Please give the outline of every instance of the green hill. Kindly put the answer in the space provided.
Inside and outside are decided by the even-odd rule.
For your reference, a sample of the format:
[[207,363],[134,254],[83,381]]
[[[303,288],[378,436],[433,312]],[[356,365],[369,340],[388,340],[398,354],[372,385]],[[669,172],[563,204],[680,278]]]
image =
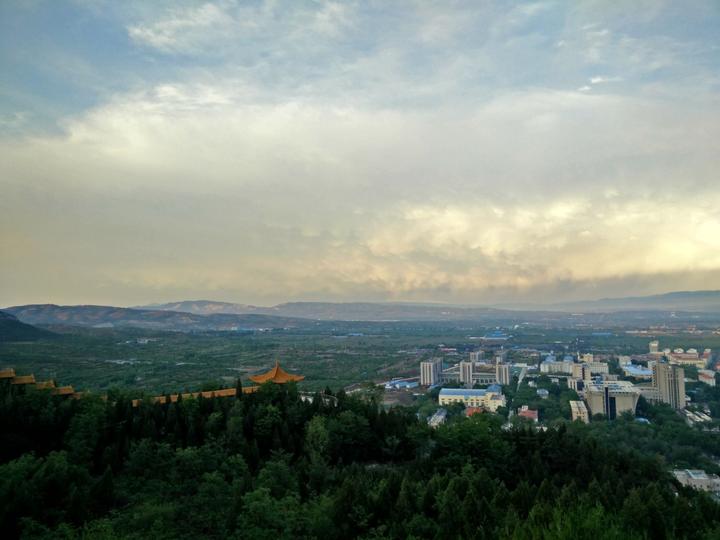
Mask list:
[[51,332],[37,328],[29,324],[21,322],[14,316],[6,312],[0,311],[0,342],[19,341],[34,341],[40,339],[51,337],[55,335]]

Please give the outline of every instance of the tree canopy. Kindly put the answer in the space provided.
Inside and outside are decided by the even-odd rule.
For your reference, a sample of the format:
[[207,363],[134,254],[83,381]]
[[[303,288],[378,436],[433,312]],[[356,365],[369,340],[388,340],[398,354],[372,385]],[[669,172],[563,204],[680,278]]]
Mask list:
[[265,385],[257,393],[234,398],[181,400],[168,404],[143,403],[135,409],[121,391],[106,401],[93,397],[72,401],[42,392],[3,386],[0,391],[0,526],[8,537],[108,539],[221,538],[285,539],[296,538],[478,538],[546,539],[713,538],[720,533],[720,506],[708,496],[677,485],[657,458],[610,445],[605,438],[588,427],[561,425],[540,433],[525,425],[503,431],[498,415],[480,415],[431,431],[410,409],[381,410],[373,399],[361,400],[338,393],[336,402],[317,398],[303,402],[294,385]]

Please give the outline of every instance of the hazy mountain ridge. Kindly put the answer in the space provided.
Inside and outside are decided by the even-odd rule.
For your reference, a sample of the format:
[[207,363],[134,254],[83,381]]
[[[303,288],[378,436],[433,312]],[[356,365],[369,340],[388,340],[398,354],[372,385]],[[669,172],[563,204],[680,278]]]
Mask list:
[[49,304],[10,307],[5,310],[26,323],[40,325],[59,325],[101,327],[131,327],[161,330],[196,331],[213,331],[266,328],[279,328],[307,324],[311,322],[285,317],[275,317],[257,314],[234,315],[226,314],[201,315],[181,312],[87,305],[75,306],[61,306]]
[[331,322],[456,322],[471,321],[488,325],[534,322],[562,325],[590,324],[605,327],[621,324],[664,323],[679,324],[682,320],[714,323],[720,319],[720,291],[692,291],[640,297],[614,298],[583,302],[572,302],[547,305],[523,305],[488,307],[458,306],[435,304],[349,302],[345,303],[321,302],[290,302],[268,307],[205,300],[185,301],[128,308],[89,305],[63,306],[48,304],[17,306],[3,309],[23,323],[45,326],[130,327],[187,332],[196,331],[232,331],[245,329],[303,327],[314,325],[321,321]]
[[0,311],[0,342],[5,341],[33,341],[54,336],[54,334],[46,330],[37,328],[29,324],[20,321],[13,315],[4,311]]
[[305,318],[320,320],[354,320],[377,321],[404,320],[455,320],[482,319],[509,312],[564,312],[571,313],[581,311],[598,312],[651,311],[678,311],[716,313],[720,312],[720,291],[681,291],[657,295],[605,299],[545,304],[501,304],[490,307],[478,306],[439,305],[414,303],[330,302],[290,302],[268,307],[204,300],[179,302],[141,306],[136,309],[168,310],[208,315],[215,313],[256,314]]
[[656,295],[629,297],[607,298],[591,301],[584,301],[557,303],[547,306],[541,306],[541,309],[550,309],[560,311],[621,311],[644,310],[700,312],[712,313],[720,312],[720,291],[713,290],[705,291],[679,291]]
[[183,301],[160,304],[151,304],[139,306],[134,306],[130,309],[147,310],[170,311],[185,313],[191,313],[201,315],[224,314],[245,314],[258,313],[262,314],[264,310],[270,309],[249,305],[218,301],[198,300],[192,301]]
[[267,307],[201,300],[139,306],[135,309],[169,310],[206,315],[217,313],[250,314],[291,317],[328,321],[367,321],[428,320],[456,320],[481,319],[508,311],[493,308],[413,303],[331,302],[290,302]]

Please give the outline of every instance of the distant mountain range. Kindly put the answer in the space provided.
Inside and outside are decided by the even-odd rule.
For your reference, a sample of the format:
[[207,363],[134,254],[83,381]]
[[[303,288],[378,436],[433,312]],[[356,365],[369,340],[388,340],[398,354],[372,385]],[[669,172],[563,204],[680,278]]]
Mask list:
[[45,338],[54,337],[54,334],[46,330],[40,329],[20,321],[14,316],[9,313],[0,311],[0,342],[15,341],[34,341]]
[[140,306],[138,309],[166,310],[206,315],[221,313],[232,314],[258,314],[326,320],[352,320],[375,321],[404,320],[467,320],[484,319],[490,316],[504,314],[508,311],[532,311],[609,313],[631,311],[679,311],[713,313],[720,313],[720,291],[693,291],[689,292],[674,292],[657,295],[545,304],[504,304],[487,307],[477,307],[435,304],[393,303],[367,303],[357,302],[341,303],[319,302],[301,302],[285,303],[270,307],[264,307],[242,304],[202,300]]
[[579,301],[538,305],[528,304],[522,304],[498,306],[506,308],[528,310],[538,309],[548,311],[579,312],[602,312],[641,311],[676,311],[714,313],[720,312],[720,291],[714,290],[707,291],[681,291],[655,295],[631,297],[610,298],[588,301]]
[[529,321],[556,324],[616,324],[666,321],[697,320],[699,316],[713,324],[720,319],[720,291],[693,291],[640,297],[612,298],[592,301],[549,304],[513,305],[478,307],[434,304],[394,303],[363,303],[301,302],[285,303],[270,307],[203,300],[156,304],[127,308],[85,305],[77,306],[61,306],[49,304],[10,307],[2,310],[18,319],[3,324],[11,326],[24,323],[45,326],[130,327],[177,331],[218,331],[269,328],[301,328],[313,326],[319,321],[412,322],[439,322],[470,321],[486,325],[513,324]]
[[93,306],[89,305],[73,306],[61,306],[49,304],[19,306],[3,309],[28,324],[48,326],[79,326],[101,328],[130,327],[177,331],[215,331],[291,327],[311,323],[311,321],[294,319],[287,317],[275,317],[258,314],[246,314],[242,315],[222,314],[203,315],[181,312],[124,308],[108,306]]
[[330,321],[413,321],[471,320],[482,319],[507,311],[484,307],[470,307],[430,304],[398,303],[373,303],[353,302],[343,303],[321,302],[299,302],[285,303],[269,307],[202,300],[139,306],[133,309],[165,310],[190,313],[201,315],[226,314],[253,314]]
[[196,314],[201,315],[226,314],[241,314],[260,313],[272,309],[250,305],[217,301],[199,300],[195,301],[182,301],[170,303],[158,304],[151,304],[140,306],[135,306],[131,309],[151,310],[170,311]]

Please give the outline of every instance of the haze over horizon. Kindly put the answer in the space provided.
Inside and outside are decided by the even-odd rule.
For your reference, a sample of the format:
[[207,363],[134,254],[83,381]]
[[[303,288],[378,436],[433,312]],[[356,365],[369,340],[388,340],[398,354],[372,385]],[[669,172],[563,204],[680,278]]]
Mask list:
[[558,302],[720,288],[720,4],[712,0],[683,3],[658,0],[631,3],[538,1],[465,3],[393,2],[119,2],[84,0],[62,3],[41,1],[0,3],[0,305],[33,303],[131,305],[202,298],[259,305],[303,300],[440,302],[483,305],[518,302]]

